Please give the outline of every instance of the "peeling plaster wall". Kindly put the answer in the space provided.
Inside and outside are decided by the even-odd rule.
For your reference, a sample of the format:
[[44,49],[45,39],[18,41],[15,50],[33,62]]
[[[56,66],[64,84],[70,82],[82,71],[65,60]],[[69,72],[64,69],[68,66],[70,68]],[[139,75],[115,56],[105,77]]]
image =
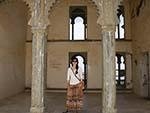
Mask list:
[[27,22],[25,16],[27,11],[26,10],[26,6],[25,4],[21,2],[19,2],[5,3],[5,2],[0,4],[0,99],[13,95],[20,92],[24,90],[25,84],[25,48],[26,30]]

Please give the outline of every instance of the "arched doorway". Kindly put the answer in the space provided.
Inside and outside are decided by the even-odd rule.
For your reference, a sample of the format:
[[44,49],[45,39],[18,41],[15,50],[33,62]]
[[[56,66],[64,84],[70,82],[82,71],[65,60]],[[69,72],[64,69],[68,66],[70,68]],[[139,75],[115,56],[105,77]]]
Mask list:
[[[73,58],[71,57],[76,57],[78,59],[79,63],[79,67],[81,67],[83,71],[83,75],[85,86],[86,89],[87,87],[88,81],[87,83],[88,79],[87,80],[88,76],[87,78],[87,71],[88,73],[87,68],[87,53],[85,52],[70,52],[69,55],[69,59]],[[68,64],[70,65],[70,60]]]

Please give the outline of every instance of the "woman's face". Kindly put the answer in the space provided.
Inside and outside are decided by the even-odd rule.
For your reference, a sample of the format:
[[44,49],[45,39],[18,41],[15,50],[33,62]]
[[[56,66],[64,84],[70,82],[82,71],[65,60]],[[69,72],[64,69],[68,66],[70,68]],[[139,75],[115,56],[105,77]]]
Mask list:
[[77,65],[77,61],[78,60],[74,59],[73,58],[72,65]]

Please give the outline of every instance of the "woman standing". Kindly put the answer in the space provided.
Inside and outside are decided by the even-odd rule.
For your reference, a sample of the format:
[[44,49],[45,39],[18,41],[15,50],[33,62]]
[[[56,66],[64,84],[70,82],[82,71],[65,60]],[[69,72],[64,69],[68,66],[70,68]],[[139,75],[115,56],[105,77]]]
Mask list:
[[68,113],[66,112],[72,111],[76,113],[80,110],[81,110],[81,109],[83,105],[83,91],[82,89],[84,85],[83,82],[83,77],[82,75],[83,73],[81,68],[79,68],[78,63],[78,59],[75,57],[74,56],[71,60],[71,65],[68,69],[67,76],[67,97],[66,106],[67,110],[64,112],[62,113]]

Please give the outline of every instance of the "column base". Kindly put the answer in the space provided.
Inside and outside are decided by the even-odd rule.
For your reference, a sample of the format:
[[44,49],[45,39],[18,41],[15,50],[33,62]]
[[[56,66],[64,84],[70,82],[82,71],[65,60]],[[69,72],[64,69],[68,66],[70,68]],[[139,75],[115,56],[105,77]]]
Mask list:
[[44,113],[44,109],[46,108],[43,107],[31,107],[30,109],[30,113]]
[[107,109],[105,110],[103,110],[102,113],[117,113],[117,109],[108,109],[110,110]]
[[117,108],[116,110],[115,108],[113,113],[117,113]]

